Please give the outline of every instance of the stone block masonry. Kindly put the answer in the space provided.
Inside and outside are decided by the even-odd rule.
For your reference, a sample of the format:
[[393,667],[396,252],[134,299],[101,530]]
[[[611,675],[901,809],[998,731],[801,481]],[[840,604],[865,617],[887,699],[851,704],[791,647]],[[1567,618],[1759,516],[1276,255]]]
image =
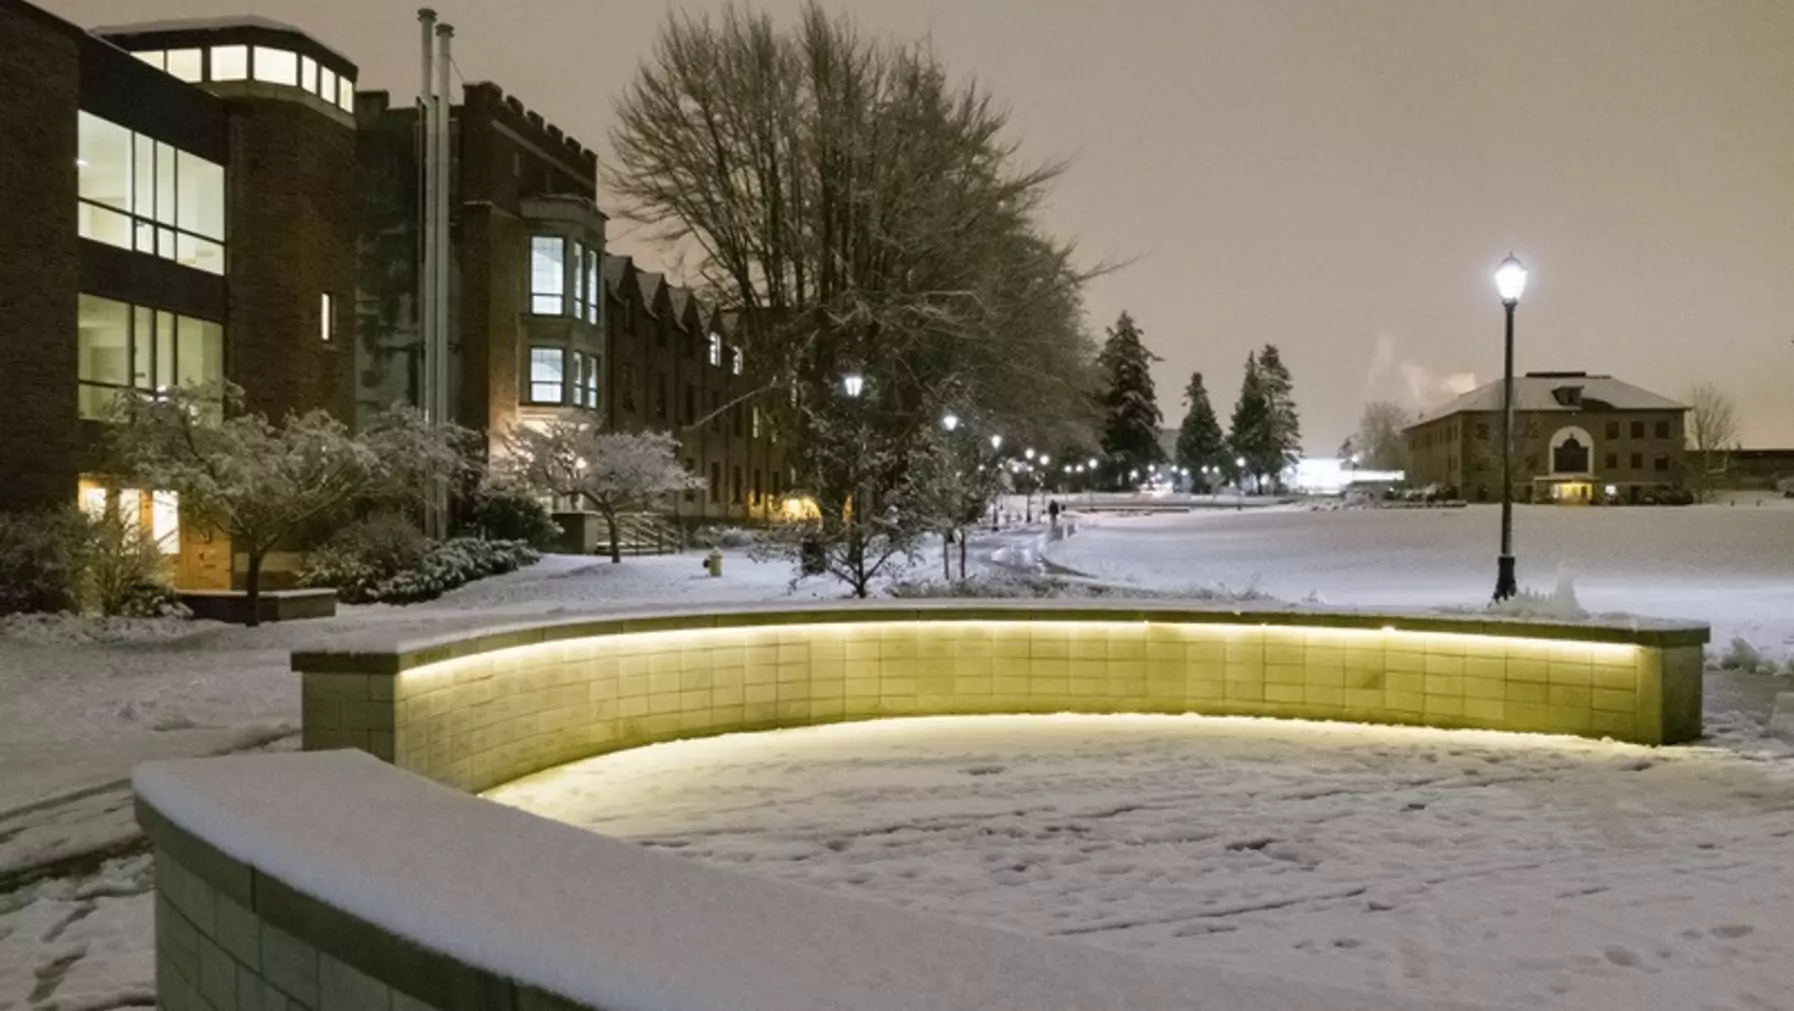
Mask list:
[[293,662],[303,675],[305,749],[357,748],[460,790],[482,791],[534,772],[590,756],[683,737],[898,716],[1077,712],[1240,715],[1569,734],[1647,744],[1683,743],[1700,735],[1701,627],[1626,635],[1611,628],[1401,619],[1408,627],[1382,627],[1376,615],[1039,609],[1033,612],[946,607],[702,614],[550,625],[384,651],[298,654]]

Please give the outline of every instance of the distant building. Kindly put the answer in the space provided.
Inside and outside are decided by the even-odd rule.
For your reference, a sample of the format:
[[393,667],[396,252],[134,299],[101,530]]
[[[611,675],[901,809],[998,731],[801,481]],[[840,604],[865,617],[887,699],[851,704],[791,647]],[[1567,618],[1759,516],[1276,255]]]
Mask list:
[[[1523,501],[1585,502],[1602,495],[1635,502],[1646,489],[1683,485],[1686,473],[1684,421],[1687,406],[1609,376],[1575,372],[1531,372],[1514,380],[1513,478],[1516,496]],[[1404,431],[1410,456],[1409,482],[1451,487],[1470,502],[1499,500],[1503,465],[1500,438],[1503,383],[1497,379],[1446,404]]]

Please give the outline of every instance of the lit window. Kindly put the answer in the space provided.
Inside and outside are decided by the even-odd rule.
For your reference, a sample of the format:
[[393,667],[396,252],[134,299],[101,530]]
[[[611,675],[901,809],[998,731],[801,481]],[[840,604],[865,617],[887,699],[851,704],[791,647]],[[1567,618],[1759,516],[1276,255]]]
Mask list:
[[165,51],[142,51],[133,54],[139,59],[160,70],[166,68],[165,60],[166,56]]
[[333,295],[323,292],[320,297],[320,336],[322,341],[330,343],[334,339],[336,326]]
[[151,497],[151,535],[164,554],[180,554],[179,530],[179,494],[172,491],[154,491]]
[[355,82],[347,77],[338,77],[338,105],[345,111],[353,113],[354,109],[354,94]]
[[757,439],[761,437],[761,413],[756,405],[751,411],[751,437]]
[[586,305],[586,322],[596,325],[599,321],[599,253],[594,249],[586,249],[584,265],[584,286]]
[[582,242],[575,239],[572,243],[572,259],[575,277],[572,294],[573,310],[572,315],[577,319],[585,319],[588,296],[583,284],[583,267],[586,257],[586,248]]
[[299,65],[298,56],[293,52],[256,45],[254,49],[254,78],[258,81],[289,86],[298,86]]
[[154,392],[176,387],[190,388],[219,384],[223,378],[223,330],[222,325],[81,293],[78,300],[77,367],[79,415],[86,419],[104,419],[114,398],[127,391]]
[[565,305],[565,241],[559,236],[534,236],[531,241],[531,312],[538,315],[562,315]]
[[599,405],[599,379],[602,368],[602,358],[595,355],[588,359],[588,366],[584,379],[584,406],[595,411]]
[[165,69],[170,74],[183,81],[196,82],[203,80],[203,51],[199,49],[176,49],[167,52]]
[[319,83],[318,94],[328,102],[333,102],[338,93],[338,76],[332,69],[320,66],[319,71]]
[[719,335],[711,333],[708,338],[708,363],[714,367],[721,367],[722,341]]
[[739,376],[743,374],[744,364],[744,353],[742,348],[732,348],[732,374]]
[[224,273],[224,167],[85,112],[78,113],[78,234],[85,238],[168,259],[215,274]]
[[561,403],[563,399],[563,380],[565,375],[566,351],[560,348],[532,347],[530,353],[529,400],[534,403]]
[[210,51],[210,72],[209,79],[213,81],[237,81],[249,79],[249,48],[243,45],[213,46]]
[[300,56],[300,87],[305,90],[315,95],[319,93],[318,84],[318,66],[315,60],[308,56]]

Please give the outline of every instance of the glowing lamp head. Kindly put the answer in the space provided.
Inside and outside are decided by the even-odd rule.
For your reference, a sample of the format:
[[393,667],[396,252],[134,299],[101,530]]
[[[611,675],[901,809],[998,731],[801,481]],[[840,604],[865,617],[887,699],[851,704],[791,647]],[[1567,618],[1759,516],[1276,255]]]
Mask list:
[[849,398],[858,398],[864,393],[865,380],[862,374],[855,372],[851,372],[844,375],[842,381],[844,391]]
[[1034,459],[1036,452],[1033,448],[1025,448],[1024,457],[1030,461]]
[[942,418],[941,423],[944,429],[949,432],[955,431],[960,424],[960,420],[956,414],[948,413]]
[[1043,467],[1050,464],[1050,456],[1044,454],[1040,454],[1039,461]]
[[1000,449],[1004,438],[999,434],[994,434],[990,436],[990,443],[994,451]]
[[1504,304],[1514,305],[1519,302],[1525,289],[1528,273],[1519,259],[1510,253],[1500,264],[1495,274],[1496,283],[1500,297]]
[[1236,467],[1243,469],[1246,465],[1246,461],[1244,457],[1236,457],[1235,463]]

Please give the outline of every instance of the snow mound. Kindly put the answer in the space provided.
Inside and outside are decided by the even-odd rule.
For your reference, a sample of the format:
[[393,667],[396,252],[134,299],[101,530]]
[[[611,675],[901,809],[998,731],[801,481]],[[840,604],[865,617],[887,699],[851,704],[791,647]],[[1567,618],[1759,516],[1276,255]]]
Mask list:
[[40,645],[69,645],[166,641],[180,638],[213,624],[175,617],[138,618],[85,616],[67,613],[53,614],[16,614],[0,617],[0,636]]

